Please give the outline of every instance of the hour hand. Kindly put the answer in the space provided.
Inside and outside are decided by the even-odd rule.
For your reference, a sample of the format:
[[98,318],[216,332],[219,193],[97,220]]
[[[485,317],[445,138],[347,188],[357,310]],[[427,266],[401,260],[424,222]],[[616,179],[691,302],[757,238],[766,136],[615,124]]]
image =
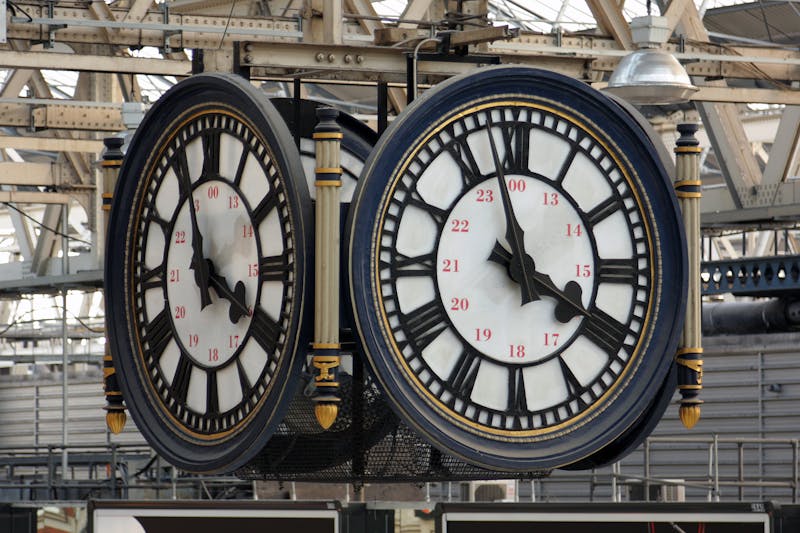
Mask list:
[[[587,316],[588,314],[582,303],[582,288],[576,281],[568,281],[563,291],[557,288],[549,275],[536,271],[531,259],[531,265],[523,271],[529,276],[528,281],[537,293],[537,299],[539,294],[552,297],[558,301],[554,313],[555,317],[559,322],[566,323],[576,316],[581,315]],[[516,276],[522,275],[521,269],[515,265],[516,258],[497,241],[488,259],[507,268],[511,278],[517,281]]]
[[233,290],[231,290],[225,277],[218,274],[215,270],[213,264],[210,260],[206,260],[209,276],[209,280],[219,297],[228,300],[230,303],[229,318],[233,324],[237,323],[240,318],[251,313],[245,302],[245,287],[243,281],[238,281]]
[[540,296],[530,275],[535,269],[535,264],[532,258],[527,254],[513,254],[497,241],[488,259],[501,265],[507,269],[509,277],[521,286],[521,304],[524,305],[530,302],[539,300]]
[[193,251],[192,257],[189,268],[193,270],[196,283],[200,290],[201,302],[201,309],[204,309],[207,305],[211,304],[211,298],[209,292],[210,274],[208,264],[202,253],[202,237],[198,230],[193,230],[193,235],[192,239]]

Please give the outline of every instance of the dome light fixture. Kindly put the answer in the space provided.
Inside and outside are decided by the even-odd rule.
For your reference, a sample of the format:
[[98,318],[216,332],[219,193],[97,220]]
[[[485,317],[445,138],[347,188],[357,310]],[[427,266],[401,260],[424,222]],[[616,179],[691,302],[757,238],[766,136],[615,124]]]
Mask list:
[[647,16],[634,18],[631,22],[631,28],[633,41],[639,49],[629,54],[622,59],[610,77],[606,90],[634,104],[641,105],[663,105],[680,103],[688,101],[691,95],[699,89],[692,84],[685,69],[673,55],[661,49],[661,45],[666,42],[671,32],[665,17]]

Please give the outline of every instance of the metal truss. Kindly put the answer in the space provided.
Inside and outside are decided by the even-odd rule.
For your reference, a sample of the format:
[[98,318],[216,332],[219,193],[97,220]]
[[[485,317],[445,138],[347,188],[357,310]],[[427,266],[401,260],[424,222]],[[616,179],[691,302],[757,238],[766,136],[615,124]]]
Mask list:
[[800,294],[800,254],[799,255],[781,256],[703,262],[701,268],[702,292],[704,296],[718,295],[731,293],[740,296],[779,296],[791,293]]

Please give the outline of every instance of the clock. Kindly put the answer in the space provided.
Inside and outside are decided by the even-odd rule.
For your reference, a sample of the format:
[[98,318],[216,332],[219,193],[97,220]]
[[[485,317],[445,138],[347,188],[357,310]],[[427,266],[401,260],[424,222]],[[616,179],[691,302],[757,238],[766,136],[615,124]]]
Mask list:
[[286,126],[266,97],[240,77],[210,74],[194,76],[173,87],[154,105],[137,131],[121,170],[111,212],[105,277],[110,339],[124,399],[138,427],[156,451],[176,466],[195,472],[231,471],[243,465],[261,450],[282,419],[299,383],[299,373],[310,334],[301,319],[307,298],[308,240],[311,219],[310,204],[299,155]]
[[686,243],[672,186],[656,149],[627,110],[582,83],[554,73],[528,68],[503,66],[452,79],[427,92],[394,121],[375,146],[359,181],[347,225],[350,293],[359,334],[373,373],[402,419],[436,447],[484,468],[514,471],[561,467],[616,455],[607,450],[628,450],[616,441],[635,438],[626,431],[650,427],[645,421],[664,404],[656,398],[668,377],[682,324],[686,283]]

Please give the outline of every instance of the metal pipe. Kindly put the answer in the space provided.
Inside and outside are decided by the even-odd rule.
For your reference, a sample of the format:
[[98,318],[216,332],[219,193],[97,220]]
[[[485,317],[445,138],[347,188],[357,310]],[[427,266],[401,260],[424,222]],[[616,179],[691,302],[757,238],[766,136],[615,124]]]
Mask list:
[[792,496],[792,500],[795,505],[798,501],[798,479],[800,476],[798,461],[800,460],[798,447],[799,448],[800,441],[796,439],[792,441],[793,459],[793,475]]
[[424,45],[431,42],[441,43],[441,39],[433,37],[424,39],[417,44],[413,51],[411,65],[411,80],[407,102],[409,103],[415,99],[417,95],[417,66],[419,50]]
[[785,332],[795,330],[800,326],[800,302],[793,298],[780,298],[765,301],[745,302],[726,302],[704,303],[702,307],[702,333],[709,336],[729,334],[748,334],[774,332]]
[[[68,465],[69,424],[68,420],[69,412],[68,404],[69,398],[68,387],[67,318],[67,287],[61,286],[62,306],[62,415],[62,478],[66,479],[67,475]],[[62,275],[68,274],[68,256],[69,244],[67,236],[68,228],[67,218],[68,214],[67,203],[62,206]]]
[[718,502],[720,501],[720,493],[719,486],[720,488],[719,473],[719,448],[718,437],[715,433],[714,438],[714,478],[715,482],[714,487],[715,497],[715,501]]

